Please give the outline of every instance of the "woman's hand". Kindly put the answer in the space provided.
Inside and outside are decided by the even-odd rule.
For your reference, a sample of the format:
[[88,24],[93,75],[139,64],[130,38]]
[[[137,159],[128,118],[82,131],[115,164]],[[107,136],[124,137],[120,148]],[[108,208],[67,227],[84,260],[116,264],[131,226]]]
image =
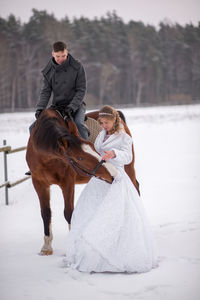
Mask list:
[[105,155],[101,158],[106,161],[110,159],[115,157],[116,156],[114,150],[110,150],[112,151],[104,151],[105,153]]

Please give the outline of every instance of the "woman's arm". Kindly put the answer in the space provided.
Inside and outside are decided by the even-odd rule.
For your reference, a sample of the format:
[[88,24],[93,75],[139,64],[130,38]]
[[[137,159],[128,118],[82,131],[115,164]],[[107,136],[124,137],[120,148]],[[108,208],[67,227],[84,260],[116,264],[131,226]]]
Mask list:
[[[119,164],[123,165],[127,165],[127,164],[131,163],[132,159],[132,139],[129,135],[125,134],[124,133],[123,138],[119,145],[119,148],[112,148],[112,151],[114,151],[115,157],[114,155],[111,159]],[[111,153],[110,155],[112,155]]]

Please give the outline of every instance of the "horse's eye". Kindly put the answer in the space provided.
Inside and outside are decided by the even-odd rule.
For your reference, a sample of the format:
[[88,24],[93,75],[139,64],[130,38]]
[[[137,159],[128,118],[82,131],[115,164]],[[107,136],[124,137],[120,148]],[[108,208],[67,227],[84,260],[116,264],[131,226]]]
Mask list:
[[80,157],[77,158],[78,161],[82,161],[84,159]]

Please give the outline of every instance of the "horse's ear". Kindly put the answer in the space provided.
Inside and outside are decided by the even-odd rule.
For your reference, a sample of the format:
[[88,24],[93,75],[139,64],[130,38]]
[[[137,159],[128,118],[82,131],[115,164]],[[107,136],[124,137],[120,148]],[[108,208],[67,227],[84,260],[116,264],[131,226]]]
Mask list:
[[65,151],[63,152],[65,152],[69,145],[67,140],[64,138],[62,138],[59,142],[60,147]]
[[71,120],[69,120],[68,123],[68,128],[70,133],[75,135],[78,136],[79,136],[79,133],[77,127],[73,121]]

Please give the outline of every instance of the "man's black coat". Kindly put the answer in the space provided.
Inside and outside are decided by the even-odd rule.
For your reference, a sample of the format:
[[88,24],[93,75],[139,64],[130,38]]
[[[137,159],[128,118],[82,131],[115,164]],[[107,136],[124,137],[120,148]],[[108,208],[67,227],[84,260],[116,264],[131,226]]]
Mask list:
[[40,95],[40,98],[36,106],[36,110],[42,110],[46,108],[48,104],[50,97],[53,91],[53,99],[52,104],[63,108],[70,107],[74,113],[80,107],[83,102],[86,91],[86,77],[84,69],[81,63],[73,58],[69,53],[67,59],[60,66],[56,63],[53,57],[51,58],[46,67],[42,70],[43,76],[43,84]]

